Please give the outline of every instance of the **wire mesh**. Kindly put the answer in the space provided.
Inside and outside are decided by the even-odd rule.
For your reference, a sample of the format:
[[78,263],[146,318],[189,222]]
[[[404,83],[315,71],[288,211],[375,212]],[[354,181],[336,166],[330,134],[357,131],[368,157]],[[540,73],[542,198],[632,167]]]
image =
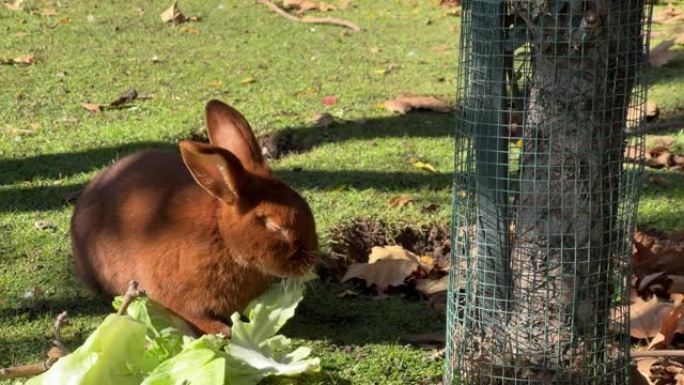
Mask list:
[[[458,94],[461,102],[457,119],[452,240],[452,263],[447,320],[447,384],[629,384],[629,287],[631,247],[643,164],[643,132],[646,89],[644,69],[647,59],[652,4],[639,0],[560,1],[556,0],[463,0]],[[629,163],[624,151],[632,151]]]

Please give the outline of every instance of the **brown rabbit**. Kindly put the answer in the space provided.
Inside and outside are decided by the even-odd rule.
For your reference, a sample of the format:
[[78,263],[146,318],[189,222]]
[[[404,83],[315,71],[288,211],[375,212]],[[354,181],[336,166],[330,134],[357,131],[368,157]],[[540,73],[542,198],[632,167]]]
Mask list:
[[128,280],[136,280],[149,296],[184,317],[201,332],[231,334],[227,321],[233,312],[242,310],[248,302],[266,289],[273,277],[298,276],[309,270],[315,261],[318,246],[313,216],[307,203],[297,192],[273,176],[265,161],[249,124],[239,112],[222,102],[214,100],[206,105],[207,128],[211,144],[186,141],[180,143],[180,156],[175,153],[155,150],[142,151],[126,156],[103,172],[88,185],[77,203],[71,224],[72,247],[77,272],[91,288],[109,296],[124,293]]

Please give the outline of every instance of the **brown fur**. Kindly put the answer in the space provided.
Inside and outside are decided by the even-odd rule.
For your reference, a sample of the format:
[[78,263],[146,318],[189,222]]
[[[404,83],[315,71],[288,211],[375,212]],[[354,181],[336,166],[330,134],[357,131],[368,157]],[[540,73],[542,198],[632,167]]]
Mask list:
[[273,277],[297,276],[308,270],[314,262],[317,245],[314,220],[309,207],[303,198],[284,183],[273,177],[263,158],[249,125],[239,112],[218,101],[207,103],[207,124],[211,144],[180,142],[181,155],[157,150],[142,151],[125,157],[103,172],[88,185],[77,203],[71,225],[72,247],[77,272],[90,287],[107,296],[123,293],[129,280],[137,280],[152,298],[184,317],[201,332],[230,334],[226,321],[233,312],[242,310],[248,302],[267,288]]

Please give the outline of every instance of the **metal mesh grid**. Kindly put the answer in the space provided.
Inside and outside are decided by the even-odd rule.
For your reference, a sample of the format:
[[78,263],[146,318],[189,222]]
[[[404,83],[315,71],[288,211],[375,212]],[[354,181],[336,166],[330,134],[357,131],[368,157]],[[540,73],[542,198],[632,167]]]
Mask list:
[[629,349],[628,316],[631,243],[635,220],[643,162],[625,163],[626,146],[643,151],[644,139],[641,129],[644,117],[646,90],[644,68],[647,61],[651,3],[635,0],[560,1],[556,0],[463,0],[458,94],[461,102],[457,120],[454,189],[453,241],[447,325],[447,384],[629,384]]

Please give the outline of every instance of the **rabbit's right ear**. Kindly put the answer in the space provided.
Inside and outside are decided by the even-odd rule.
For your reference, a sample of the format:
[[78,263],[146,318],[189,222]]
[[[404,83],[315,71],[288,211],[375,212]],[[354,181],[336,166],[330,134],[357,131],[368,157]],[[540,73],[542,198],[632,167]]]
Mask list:
[[268,171],[268,170],[259,145],[248,122],[241,113],[232,107],[218,100],[210,100],[206,106],[206,121],[208,134],[210,141],[213,145],[221,147],[233,153],[242,163],[245,168],[251,172]]
[[230,152],[222,148],[207,144],[182,140],[179,145],[182,158],[186,166],[197,183],[211,194],[227,204],[234,204],[246,188],[248,176],[240,161]]

